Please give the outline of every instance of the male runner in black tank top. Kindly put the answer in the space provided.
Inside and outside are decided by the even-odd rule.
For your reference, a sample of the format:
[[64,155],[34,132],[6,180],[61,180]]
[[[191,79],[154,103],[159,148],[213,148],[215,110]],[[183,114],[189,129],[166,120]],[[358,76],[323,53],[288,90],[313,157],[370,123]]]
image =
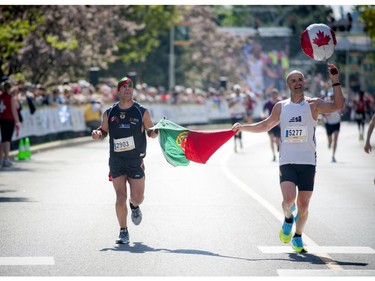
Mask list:
[[139,205],[144,201],[145,179],[143,159],[146,154],[146,131],[148,136],[153,138],[157,137],[157,131],[149,131],[153,124],[148,110],[140,104],[133,100],[133,82],[129,77],[124,77],[118,83],[118,89],[119,101],[104,112],[101,126],[92,132],[92,138],[98,140],[103,140],[108,132],[110,136],[110,149],[109,166],[113,184],[116,194],[116,213],[120,228],[119,238],[116,242],[120,244],[129,243],[129,235],[127,223],[127,217],[128,211],[126,203],[127,199],[127,189],[126,182],[128,182],[130,187],[130,197],[129,202],[132,213],[131,217],[134,224],[139,225],[142,219],[142,214]]

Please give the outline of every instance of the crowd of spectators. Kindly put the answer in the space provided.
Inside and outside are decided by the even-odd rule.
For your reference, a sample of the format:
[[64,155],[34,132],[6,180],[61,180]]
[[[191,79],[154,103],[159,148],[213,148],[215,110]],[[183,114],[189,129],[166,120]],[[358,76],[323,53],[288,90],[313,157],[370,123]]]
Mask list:
[[[22,124],[22,109],[27,109],[32,114],[40,108],[48,106],[84,106],[85,132],[72,132],[72,135],[64,132],[63,136],[48,136],[48,140],[35,138],[33,143],[84,135],[88,135],[101,124],[101,117],[105,109],[117,101],[117,80],[109,79],[95,86],[84,80],[73,82],[66,80],[52,87],[46,87],[40,84],[36,85],[22,81],[15,81],[7,79],[11,86],[10,92],[17,104],[18,118]],[[216,104],[218,109],[227,107],[229,111],[229,100],[234,91],[234,84],[239,86],[246,110],[246,122],[261,121],[266,115],[263,111],[264,105],[270,98],[267,94],[256,92],[239,83],[228,83],[228,87],[223,87],[203,89],[191,87],[175,86],[172,92],[162,87],[151,86],[144,83],[137,83],[134,94],[134,99],[150,107],[154,104],[176,105],[191,104],[203,105],[209,102]],[[372,94],[360,90],[356,92],[344,87],[346,107],[343,112],[342,121],[351,121],[356,122],[356,112],[362,103],[365,112],[365,122],[370,120],[375,110],[375,100]],[[324,79],[323,75],[318,73],[314,76],[306,76],[307,83],[306,88],[307,96],[325,98],[330,95],[332,88],[329,82]],[[285,90],[280,90],[279,98],[285,99],[289,97],[289,93]],[[12,149],[17,149],[17,143],[12,142]],[[220,119],[226,118],[230,119],[229,115]],[[3,94],[0,86],[0,95]],[[1,111],[5,106],[0,106]]]
[[[80,80],[76,82],[71,82],[67,80],[62,81],[60,85],[48,88],[42,85],[35,85],[21,81],[12,81],[13,86],[11,91],[18,101],[21,109],[23,105],[27,104],[32,111],[41,106],[60,105],[60,104],[69,105],[100,104],[102,107],[107,104],[111,104],[117,100],[116,79],[109,79],[94,86],[85,80]],[[204,104],[207,100],[211,100],[219,106],[227,101],[230,96],[233,92],[232,85],[229,84],[227,89],[211,87],[205,90],[203,89],[180,86],[176,86],[172,92],[169,91],[163,87],[156,87],[148,85],[144,83],[137,83],[134,95],[136,100],[142,103],[185,104]],[[254,120],[261,119],[264,117],[262,110],[264,103],[270,98],[262,93],[255,93],[246,87],[242,87],[241,90],[246,97],[246,106],[248,112]],[[325,80],[321,74],[318,74],[313,77],[306,76],[308,82],[307,89],[310,97],[326,97],[331,89],[329,82]],[[345,89],[346,101],[346,109],[347,119],[350,120],[350,113],[357,97],[357,93],[353,92],[348,93]],[[375,109],[374,99],[371,94],[366,93],[366,98],[369,104],[369,109],[368,116],[371,116]],[[287,98],[288,94],[285,90],[281,90],[279,95],[283,98]]]

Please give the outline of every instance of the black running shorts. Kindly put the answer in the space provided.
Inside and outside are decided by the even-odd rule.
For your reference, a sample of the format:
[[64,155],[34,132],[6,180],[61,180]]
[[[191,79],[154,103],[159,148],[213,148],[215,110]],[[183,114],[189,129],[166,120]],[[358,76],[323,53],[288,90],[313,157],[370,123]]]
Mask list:
[[280,165],[280,183],[287,181],[293,182],[297,186],[299,191],[313,191],[314,187],[314,181],[316,170],[316,165],[292,164]]
[[273,135],[275,137],[280,138],[281,136],[281,129],[279,125],[276,125],[276,126],[269,130],[268,133],[269,135]]
[[336,131],[340,132],[340,123],[335,123],[337,124],[325,124],[326,132],[328,136],[330,136]]
[[112,176],[112,178],[116,178],[123,175],[127,175],[130,178],[135,179],[139,179],[143,178],[145,174],[143,169],[141,165],[142,165],[143,160],[142,158],[136,159],[128,159],[119,157],[111,156],[109,159],[109,164],[110,172]]
[[2,119],[0,120],[1,138],[1,142],[11,142],[12,136],[14,132],[15,125],[15,121],[10,119]]

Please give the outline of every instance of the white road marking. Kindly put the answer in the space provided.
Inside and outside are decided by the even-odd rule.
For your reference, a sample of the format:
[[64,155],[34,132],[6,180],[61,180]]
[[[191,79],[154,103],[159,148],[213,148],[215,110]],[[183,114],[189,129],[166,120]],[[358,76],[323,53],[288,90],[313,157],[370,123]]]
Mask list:
[[278,269],[277,272],[279,276],[311,276],[315,277],[322,276],[351,276],[349,277],[356,276],[375,276],[375,270],[334,270],[336,271],[328,270],[310,270],[302,269],[304,270],[282,269]]
[[[283,214],[278,211],[278,210],[262,197],[253,190],[245,183],[242,181],[231,172],[226,164],[228,162],[228,158],[232,155],[232,152],[228,153],[221,159],[220,164],[222,170],[225,176],[235,184],[235,185],[246,193],[255,200],[257,201],[264,207],[282,223],[284,219]],[[343,268],[331,258],[327,253],[323,253],[318,255],[317,255],[325,264],[329,268],[333,270],[343,270]],[[311,247],[319,247],[316,243],[304,233],[304,242],[307,248]]]
[[0,266],[20,265],[53,265],[55,264],[54,259],[53,257],[0,257]]
[[[351,247],[329,246],[306,246],[308,253],[315,254],[327,253],[334,254],[375,254],[375,250],[369,247]],[[288,253],[294,253],[294,250],[289,246],[258,246],[258,249],[263,253],[275,254]]]

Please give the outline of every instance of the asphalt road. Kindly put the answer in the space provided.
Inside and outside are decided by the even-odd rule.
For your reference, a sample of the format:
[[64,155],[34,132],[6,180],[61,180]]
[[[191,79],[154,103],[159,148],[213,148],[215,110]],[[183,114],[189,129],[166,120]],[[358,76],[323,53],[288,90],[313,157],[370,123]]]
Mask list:
[[142,206],[143,221],[138,227],[129,222],[130,245],[115,246],[118,230],[114,206],[115,195],[112,186],[107,177],[108,142],[91,142],[53,149],[33,154],[30,160],[15,163],[13,168],[0,168],[0,276],[263,276],[375,276],[375,154],[365,154],[362,143],[358,139],[356,126],[343,123],[337,153],[337,163],[332,163],[323,126],[318,128],[318,167],[314,194],[310,204],[310,212],[303,239],[310,253],[304,254],[295,254],[289,245],[279,242],[278,235],[281,225],[281,194],[278,182],[278,164],[272,161],[267,134],[244,134],[244,148],[235,154],[232,139],[219,149],[205,165],[193,163],[186,167],[172,167],[165,160],[156,139],[148,141],[148,154],[145,160],[146,168],[146,187],[145,200]]

